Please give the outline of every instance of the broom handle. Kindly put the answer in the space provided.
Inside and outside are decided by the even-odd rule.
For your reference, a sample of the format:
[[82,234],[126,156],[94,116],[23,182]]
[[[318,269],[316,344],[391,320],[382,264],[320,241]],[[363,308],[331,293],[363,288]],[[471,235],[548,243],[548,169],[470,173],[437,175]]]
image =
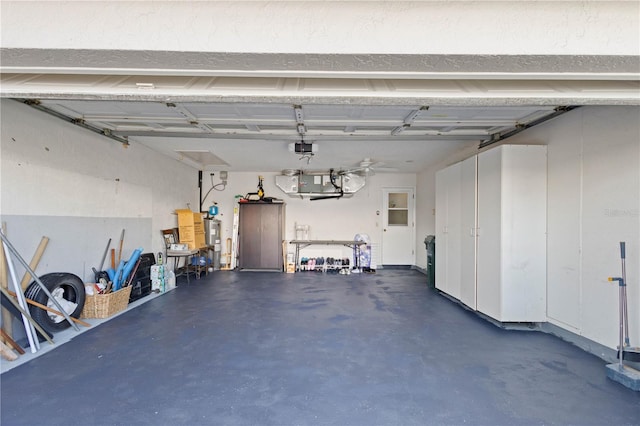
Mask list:
[[117,263],[119,264],[121,260],[121,258],[123,246],[125,231],[125,229],[123,229],[121,234],[120,241],[118,256]]
[[138,258],[133,270],[131,272],[126,283],[125,287],[131,285],[135,275],[136,274],[138,269],[141,262],[141,258]]
[[102,257],[99,269],[99,271],[102,271],[104,266],[104,263],[106,259],[110,246],[112,240],[109,238],[108,242]]

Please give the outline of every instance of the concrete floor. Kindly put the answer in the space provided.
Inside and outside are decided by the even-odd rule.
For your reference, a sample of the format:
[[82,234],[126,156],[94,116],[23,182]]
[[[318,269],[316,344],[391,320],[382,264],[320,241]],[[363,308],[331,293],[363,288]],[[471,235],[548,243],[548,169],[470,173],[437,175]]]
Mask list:
[[1,375],[1,425],[135,425],[386,425],[467,424],[498,425],[577,424],[581,425],[640,424],[640,395],[606,378],[604,361],[551,335],[539,332],[502,330],[429,289],[424,274],[409,270],[380,270],[375,274],[342,276],[311,273],[286,274],[245,272],[217,272],[149,301],[82,334],[67,343]]

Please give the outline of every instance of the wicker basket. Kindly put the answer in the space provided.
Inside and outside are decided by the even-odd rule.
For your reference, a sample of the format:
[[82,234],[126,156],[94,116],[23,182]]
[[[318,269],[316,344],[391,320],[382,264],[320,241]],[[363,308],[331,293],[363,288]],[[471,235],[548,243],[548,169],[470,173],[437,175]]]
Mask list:
[[81,318],[107,318],[125,309],[128,305],[132,286],[127,286],[115,292],[103,294],[86,295],[85,302],[82,312]]

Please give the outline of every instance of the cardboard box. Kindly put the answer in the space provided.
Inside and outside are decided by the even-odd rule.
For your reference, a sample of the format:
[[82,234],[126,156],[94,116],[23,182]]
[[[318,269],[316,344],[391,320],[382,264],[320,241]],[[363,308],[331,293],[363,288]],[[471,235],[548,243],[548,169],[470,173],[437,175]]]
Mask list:
[[194,212],[188,209],[177,209],[176,212],[178,216],[178,226],[180,243],[187,244],[190,250],[197,249],[205,246],[204,222],[203,221],[202,214]]
[[193,223],[196,234],[201,232],[204,236],[204,221],[202,215],[202,214],[197,213],[193,213]]
[[178,217],[178,227],[185,226],[189,226],[193,227],[194,225],[194,215],[195,213],[189,209],[176,209],[175,211]]

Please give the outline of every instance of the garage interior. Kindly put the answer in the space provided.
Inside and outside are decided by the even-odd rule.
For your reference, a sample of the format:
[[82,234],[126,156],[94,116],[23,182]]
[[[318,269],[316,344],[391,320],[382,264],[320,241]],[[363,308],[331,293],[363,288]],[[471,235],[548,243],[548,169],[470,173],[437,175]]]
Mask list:
[[[2,358],[2,423],[331,424],[567,424],[638,423],[639,394],[607,378],[604,365],[615,362],[619,336],[617,287],[606,278],[620,274],[620,242],[625,242],[630,343],[640,346],[640,3],[633,1],[593,2],[258,2],[26,2],[2,1],[1,79],[0,214],[9,239],[20,253],[30,257],[43,235],[51,239],[36,273],[69,272],[90,283],[108,238],[116,242],[126,228],[125,260],[139,247],[150,253],[166,253],[162,230],[177,227],[175,209],[202,211],[217,205],[222,245],[233,235],[234,207],[238,197],[254,192],[261,176],[265,194],[284,202],[283,240],[297,240],[297,226],[307,226],[312,240],[351,240],[364,233],[370,238],[372,274],[350,274],[214,271],[187,282],[179,276],[177,289],[154,296],[16,368]],[[482,257],[464,254],[466,227],[456,230],[443,206],[459,213],[479,210],[485,192],[446,175],[472,159],[481,177],[483,157],[532,147],[544,149],[541,202],[528,187],[516,186],[533,159],[525,153],[519,167],[504,170],[500,184],[516,195],[493,204],[522,208],[501,226],[518,237],[490,251],[526,275],[516,286],[528,299],[500,305],[501,313],[482,308],[483,299],[510,300],[499,283],[487,293],[480,284]],[[311,200],[319,194],[287,194],[276,183],[281,176],[321,175],[324,183],[331,172],[365,184],[356,190],[333,191],[327,199]],[[409,193],[405,235],[388,225],[390,193]],[[313,246],[302,250],[305,257],[351,257],[350,247]],[[427,285],[428,260],[424,237],[436,236],[436,288]],[[535,226],[542,226],[542,254],[519,258],[520,242],[532,241]],[[69,408],[62,401],[75,395],[105,394],[110,403]],[[533,286],[541,311],[528,317]],[[475,242],[490,230],[479,225],[470,232]],[[50,17],[64,15],[68,24],[60,28]],[[312,152],[295,152],[301,143],[312,144]],[[452,190],[459,204],[442,200]],[[22,325],[14,320],[12,334],[19,336]]]

